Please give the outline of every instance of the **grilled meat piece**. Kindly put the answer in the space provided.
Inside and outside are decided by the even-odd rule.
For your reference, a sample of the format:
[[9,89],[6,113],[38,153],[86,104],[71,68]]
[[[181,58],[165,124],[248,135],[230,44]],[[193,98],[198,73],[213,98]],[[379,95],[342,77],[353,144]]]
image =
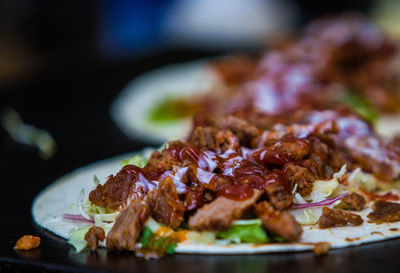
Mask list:
[[289,192],[282,183],[282,180],[280,180],[277,182],[270,183],[265,186],[265,190],[269,200],[275,209],[282,211],[288,209],[292,206],[293,202],[293,197],[290,191]]
[[293,189],[297,183],[297,190],[296,190],[302,197],[309,195],[311,192],[313,187],[313,183],[316,179],[316,177],[306,168],[298,165],[295,163],[291,162],[287,164],[286,164],[283,170],[283,173],[285,178],[289,184],[290,189]]
[[325,206],[322,210],[322,214],[319,220],[319,227],[322,228],[328,228],[338,226],[345,226],[349,224],[354,226],[358,226],[362,224],[363,223],[363,219],[358,215],[350,212],[339,209],[331,209]]
[[137,180],[139,172],[142,171],[138,167],[131,165],[127,165],[120,170],[115,176],[109,176],[106,183],[103,185],[99,184],[96,189],[90,192],[89,197],[90,202],[95,205],[102,207],[108,207],[115,210],[119,209],[125,206],[127,200],[134,190],[134,185]]
[[234,200],[221,196],[217,197],[215,200],[210,203],[205,205],[196,211],[194,215],[189,218],[189,225],[191,229],[200,231],[207,230],[213,231],[218,230],[224,230],[230,227],[234,219],[238,219],[242,217],[247,210],[256,202],[263,192],[255,189],[253,195],[251,198],[243,200]]
[[150,211],[147,204],[145,200],[134,199],[131,204],[124,209],[120,213],[117,217],[114,225],[108,234],[106,240],[106,244],[107,248],[111,249],[126,250],[134,250],[138,238],[139,238],[142,228],[144,224],[147,220],[150,215]]
[[247,120],[237,117],[230,115],[224,116],[213,119],[215,127],[222,129],[229,130],[238,138],[241,145],[249,146],[251,140],[261,134],[261,130],[260,130],[255,126],[250,124]]
[[351,193],[353,194],[348,195],[341,199],[341,203],[342,201],[346,207],[350,210],[354,210],[359,211],[363,209],[365,205],[366,201],[365,201],[364,197],[359,194],[355,193]]
[[372,207],[372,212],[367,215],[368,218],[373,222],[380,224],[380,223],[389,222],[395,222],[400,220],[400,204],[386,201],[381,199],[377,199],[374,203]]
[[156,220],[167,225],[172,228],[176,228],[180,226],[183,220],[184,213],[185,209],[182,203],[179,199],[176,189],[171,178],[167,176],[158,186],[158,188],[153,190],[148,193],[148,202],[152,217]]
[[285,211],[281,211],[275,210],[273,206],[269,202],[263,201],[254,206],[256,215],[262,220],[263,226],[267,231],[273,235],[281,237],[288,241],[297,241],[302,236],[303,230],[300,224],[296,220],[289,212]]
[[104,241],[105,237],[105,233],[103,228],[95,226],[92,226],[85,235],[84,239],[87,241],[87,244],[93,251],[96,250],[99,240],[100,242]]

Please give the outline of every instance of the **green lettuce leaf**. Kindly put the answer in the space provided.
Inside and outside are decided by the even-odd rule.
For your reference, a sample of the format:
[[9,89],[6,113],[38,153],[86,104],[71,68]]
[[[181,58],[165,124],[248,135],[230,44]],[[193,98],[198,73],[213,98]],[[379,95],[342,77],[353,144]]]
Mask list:
[[256,221],[252,220],[249,224],[243,223],[246,221],[243,221],[237,224],[234,223],[229,229],[218,233],[217,237],[221,239],[228,240],[235,243],[266,243],[271,241],[262,226],[261,221]]
[[360,116],[372,124],[376,122],[378,117],[378,113],[374,106],[369,103],[364,97],[358,94],[354,93],[347,92],[338,100],[340,101],[347,105],[351,108]]
[[142,232],[141,236],[139,240],[142,249],[150,250],[154,250],[158,252],[169,254],[173,254],[177,245],[177,242],[175,238],[169,237],[160,237],[154,234],[150,228],[146,226],[145,226]]
[[140,155],[134,155],[134,156],[127,160],[122,160],[121,163],[122,167],[126,166],[127,165],[134,165],[139,167],[142,168],[147,164],[147,159]]

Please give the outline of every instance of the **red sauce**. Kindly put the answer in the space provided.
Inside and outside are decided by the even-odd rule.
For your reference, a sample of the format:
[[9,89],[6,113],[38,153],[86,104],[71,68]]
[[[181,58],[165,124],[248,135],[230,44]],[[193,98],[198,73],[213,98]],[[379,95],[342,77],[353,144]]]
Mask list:
[[291,190],[287,182],[282,174],[282,171],[280,170],[273,170],[272,172],[268,173],[265,177],[265,185],[276,183],[282,184],[285,188],[286,190],[290,192]]
[[387,194],[380,195],[372,193],[362,188],[360,188],[363,193],[368,196],[368,198],[372,201],[376,200],[377,199],[382,199],[388,201],[395,201],[399,200],[399,196],[398,195],[391,192],[385,193]]
[[142,169],[141,168],[134,165],[128,165],[124,166],[121,170],[121,172],[124,172],[135,177],[136,177],[140,174],[138,173],[142,173]]
[[377,199],[382,199],[386,201],[395,201],[399,200],[399,196],[395,194],[391,193],[393,192],[388,192],[387,194],[381,195],[370,193],[368,195],[371,201],[373,201]]
[[233,173],[235,177],[238,177],[248,175],[255,175],[264,176],[266,171],[246,160],[244,160],[241,164],[241,166],[236,168]]
[[197,187],[193,188],[188,188],[185,198],[184,203],[185,210],[193,210],[197,208],[202,206],[204,203],[203,192],[203,188]]
[[219,196],[223,196],[230,199],[237,200],[242,200],[247,199],[253,196],[253,190],[251,186],[247,184],[242,184],[239,183],[235,184],[224,184],[219,187],[217,191],[217,195]]
[[189,145],[187,145],[182,148],[179,153],[180,159],[183,160],[187,159],[196,163],[198,162],[200,153],[198,149],[196,147]]
[[245,184],[249,185],[253,188],[262,189],[265,187],[265,180],[262,176],[256,175],[248,175],[240,178],[239,177],[239,182]]
[[148,168],[144,167],[142,170],[143,174],[147,179],[152,180],[158,180],[160,177],[164,172],[164,170],[160,169]]
[[266,149],[262,149],[258,150],[249,156],[249,158],[253,161],[263,165],[265,164],[269,164],[284,165],[291,160],[291,158],[288,154],[274,151],[270,148],[264,148]]

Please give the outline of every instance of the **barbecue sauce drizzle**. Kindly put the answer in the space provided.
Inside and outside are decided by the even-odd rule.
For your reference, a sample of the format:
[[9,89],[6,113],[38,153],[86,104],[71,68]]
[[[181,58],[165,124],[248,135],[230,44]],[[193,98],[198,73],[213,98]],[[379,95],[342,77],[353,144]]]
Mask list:
[[[182,147],[176,145],[172,145],[167,148],[177,161],[184,162],[189,161],[189,165],[196,165],[195,171],[198,182],[196,186],[210,188],[215,192],[216,196],[223,196],[230,199],[237,200],[242,200],[250,198],[253,194],[253,189],[264,189],[268,184],[277,183],[286,184],[280,170],[269,170],[261,165],[263,161],[259,154],[263,152],[263,149],[250,150],[246,148],[246,151],[238,152],[232,149],[229,149],[222,153],[210,151],[200,152],[196,147],[189,145]],[[181,167],[175,166],[173,171],[169,170],[160,174],[143,172],[143,169],[136,166],[127,166],[122,169],[134,175],[135,179],[135,193],[147,194],[151,190],[157,187],[159,182],[168,176],[172,178],[178,194],[182,194],[191,192],[192,188],[180,181],[189,169],[188,167]],[[220,184],[221,179],[225,182]]]

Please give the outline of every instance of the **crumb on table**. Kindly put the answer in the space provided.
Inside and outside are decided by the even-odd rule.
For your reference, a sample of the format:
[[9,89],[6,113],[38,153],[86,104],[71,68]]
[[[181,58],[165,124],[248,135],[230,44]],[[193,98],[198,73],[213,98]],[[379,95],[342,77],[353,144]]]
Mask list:
[[36,248],[40,246],[40,237],[36,236],[28,235],[24,235],[19,239],[14,247],[15,250],[28,250]]
[[327,242],[319,242],[314,245],[314,247],[313,251],[316,256],[320,256],[326,254],[329,250],[331,248],[331,244]]

